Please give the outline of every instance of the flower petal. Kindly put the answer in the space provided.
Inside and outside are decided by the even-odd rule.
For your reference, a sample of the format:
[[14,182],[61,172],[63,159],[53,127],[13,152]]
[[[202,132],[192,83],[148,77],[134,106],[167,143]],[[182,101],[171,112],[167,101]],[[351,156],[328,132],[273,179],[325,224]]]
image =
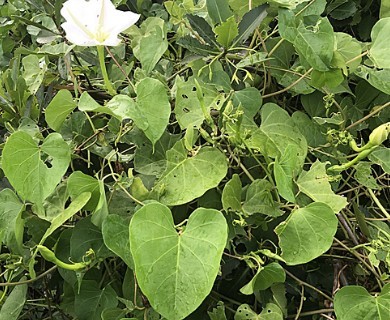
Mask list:
[[72,43],[81,46],[95,46],[99,44],[95,39],[86,34],[83,30],[79,28],[75,25],[69,22],[66,22],[61,25],[64,30],[65,30],[66,34],[66,38]]
[[100,10],[101,6],[100,4],[102,0],[92,0],[88,1],[80,0],[67,0],[64,4],[61,10],[61,15],[65,18],[67,22],[76,26],[80,29],[92,39],[97,32],[98,26],[98,18],[100,14]]
[[65,31],[68,40],[77,45],[85,46],[98,45],[116,46],[122,41],[118,38],[118,34],[131,26],[139,19],[140,15],[130,11],[126,12],[117,10],[110,0],[67,0],[64,4],[61,10],[61,14],[67,21],[62,25]]
[[103,20],[101,23],[104,29],[104,32],[110,33],[114,33],[118,34],[131,26],[137,22],[141,15],[128,11],[123,11],[117,10],[113,4],[108,0],[103,0],[104,4],[103,5],[103,11],[104,13]]

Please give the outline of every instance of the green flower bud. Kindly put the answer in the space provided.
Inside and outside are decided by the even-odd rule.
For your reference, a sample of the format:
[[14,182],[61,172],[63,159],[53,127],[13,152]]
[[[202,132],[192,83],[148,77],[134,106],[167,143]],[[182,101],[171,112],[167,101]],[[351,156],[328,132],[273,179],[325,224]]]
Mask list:
[[369,137],[369,143],[374,146],[377,146],[381,144],[388,138],[390,131],[390,121],[379,126],[373,130]]

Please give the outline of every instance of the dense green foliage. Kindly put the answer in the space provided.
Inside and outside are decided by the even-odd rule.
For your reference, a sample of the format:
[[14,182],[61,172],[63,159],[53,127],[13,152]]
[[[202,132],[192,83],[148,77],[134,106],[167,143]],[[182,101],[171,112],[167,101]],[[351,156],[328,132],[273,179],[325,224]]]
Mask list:
[[81,320],[162,319],[252,320],[311,319],[367,320],[388,319],[390,307],[390,196],[389,189],[390,153],[388,138],[390,127],[390,0],[333,0],[114,0],[117,9],[141,13],[140,20],[121,34],[121,43],[114,47],[77,46],[69,42],[61,26],[63,0],[0,0],[0,320],[33,319],[77,319]]

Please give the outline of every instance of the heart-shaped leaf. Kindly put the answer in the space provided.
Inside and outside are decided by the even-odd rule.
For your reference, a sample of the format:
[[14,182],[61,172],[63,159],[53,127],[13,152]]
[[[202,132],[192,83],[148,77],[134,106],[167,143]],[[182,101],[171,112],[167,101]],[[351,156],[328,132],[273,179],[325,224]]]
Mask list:
[[191,201],[196,198],[201,196],[207,191],[217,186],[227,173],[227,164],[225,155],[217,149],[213,147],[203,147],[194,157],[187,157],[187,153],[183,141],[178,141],[175,146],[166,153],[167,159],[167,166],[165,171],[154,188],[155,192],[161,189],[162,193],[158,201],[170,206],[183,204]]
[[149,203],[135,213],[130,224],[130,246],[134,261],[137,278],[140,288],[147,297],[155,310],[169,320],[179,320],[184,318],[196,309],[210,292],[218,272],[221,258],[227,239],[227,222],[219,210],[199,208],[192,213],[184,230],[178,233],[175,229],[171,212],[169,208],[159,203]]
[[382,289],[382,292],[376,297],[370,295],[365,288],[358,286],[350,286],[344,287],[337,292],[334,299],[334,308],[338,320],[381,320],[389,319],[390,309],[390,284],[386,284]]
[[286,221],[279,224],[275,229],[279,239],[279,244],[282,250],[282,257],[288,265],[295,265],[309,262],[322,254],[330,248],[332,244],[334,236],[337,230],[338,221],[332,209],[327,204],[319,202],[314,202],[305,207],[293,211]]
[[[52,193],[66,171],[70,161],[70,149],[68,145],[58,133],[53,133],[47,136],[42,145],[38,146],[36,142],[28,133],[21,131],[17,131],[8,138],[2,154],[2,164],[3,170],[8,179],[17,192],[19,196],[25,200],[29,200],[38,205],[41,205],[44,199]],[[41,158],[46,157],[45,162]]]

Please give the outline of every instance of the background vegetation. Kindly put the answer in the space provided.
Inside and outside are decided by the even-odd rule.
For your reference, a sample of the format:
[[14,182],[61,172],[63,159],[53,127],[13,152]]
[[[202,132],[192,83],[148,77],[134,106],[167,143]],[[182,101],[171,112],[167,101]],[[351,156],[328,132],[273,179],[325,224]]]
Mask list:
[[0,242],[1,248],[0,319],[193,319],[354,319],[388,319],[390,307],[390,265],[389,190],[390,154],[388,143],[390,112],[390,2],[353,0],[176,0],[170,1],[114,0],[117,9],[141,13],[141,19],[122,34],[121,45],[104,49],[109,78],[118,94],[111,95],[105,89],[96,47],[80,47],[68,42],[60,25],[62,0],[0,0]]

